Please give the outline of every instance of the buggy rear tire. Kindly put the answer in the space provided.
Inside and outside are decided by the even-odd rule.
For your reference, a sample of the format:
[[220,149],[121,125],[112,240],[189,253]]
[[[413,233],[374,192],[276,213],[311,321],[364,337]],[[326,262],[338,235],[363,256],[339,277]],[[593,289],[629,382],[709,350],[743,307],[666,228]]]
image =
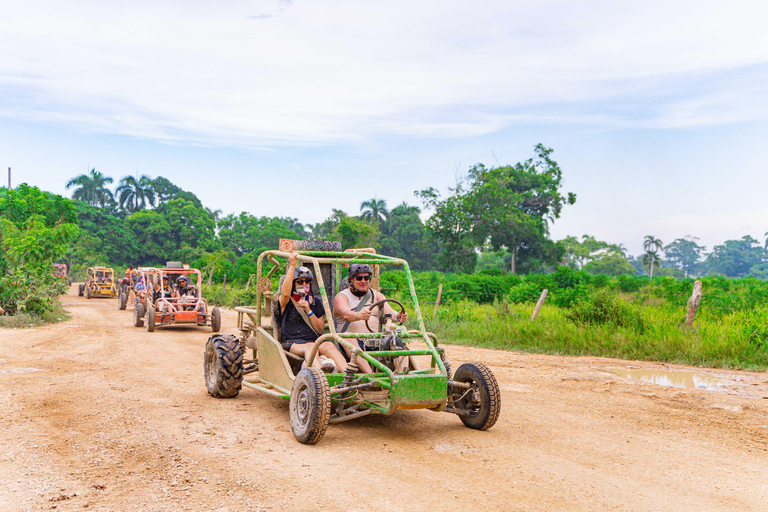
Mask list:
[[91,297],[91,292],[90,287],[86,287],[85,291],[85,295],[87,299],[90,299]]
[[147,314],[147,318],[146,327],[148,332],[154,332],[156,325],[156,311],[153,305],[148,307]]
[[297,375],[294,381],[290,396],[289,413],[291,428],[297,440],[304,444],[315,444],[321,440],[327,429],[331,410],[331,399],[329,383],[324,373],[319,368],[312,367],[302,369]]
[[209,338],[206,344],[204,358],[204,372],[208,393],[215,398],[232,398],[237,396],[242,388],[243,372],[243,357],[238,339],[234,336],[214,335]]
[[78,287],[78,296],[81,296],[81,298],[84,294],[85,285],[83,284],[79,284]]
[[143,318],[144,314],[144,305],[142,302],[138,302],[135,304],[134,321],[134,327],[144,327],[144,322]]
[[454,388],[452,399],[460,399],[454,404],[455,408],[472,411],[471,415],[460,415],[460,419],[467,427],[478,430],[487,430],[495,424],[500,414],[501,406],[501,398],[500,389],[494,375],[488,367],[481,363],[465,363],[460,366],[454,376],[454,381],[470,384],[473,388],[469,394],[463,388]]
[[126,308],[127,300],[127,296],[125,292],[124,292],[119,295],[118,300],[118,306],[119,310],[125,310]]
[[211,323],[212,331],[215,333],[219,332],[221,328],[221,315],[220,311],[217,307],[213,307],[211,311]]

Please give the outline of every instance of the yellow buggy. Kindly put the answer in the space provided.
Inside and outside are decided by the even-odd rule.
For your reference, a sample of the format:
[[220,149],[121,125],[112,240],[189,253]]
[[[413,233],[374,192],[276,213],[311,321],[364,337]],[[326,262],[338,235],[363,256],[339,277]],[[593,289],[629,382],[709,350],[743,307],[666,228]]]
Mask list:
[[108,298],[117,297],[117,290],[114,278],[114,271],[111,267],[98,266],[87,268],[85,282],[79,285],[78,293],[79,297],[85,295],[88,300],[93,297]]
[[[257,297],[255,306],[236,308],[241,336],[213,335],[207,342],[204,355],[204,374],[209,394],[217,398],[236,397],[244,386],[289,400],[289,414],[292,431],[299,442],[309,444],[319,443],[329,425],[373,414],[389,415],[400,409],[428,409],[456,414],[467,427],[485,431],[497,422],[501,408],[500,388],[491,370],[482,363],[464,363],[454,373],[435,335],[426,331],[408,264],[405,260],[368,252],[342,252],[335,242],[281,240],[281,251],[264,251],[257,259]],[[332,297],[342,286],[336,277],[343,267],[353,263],[370,264],[374,270],[372,287],[378,287],[378,265],[396,265],[404,268],[409,288],[411,305],[418,328],[411,330],[395,325],[389,315],[382,314],[380,332],[362,333],[337,333],[333,321]],[[317,338],[306,361],[282,348],[275,305],[279,293],[273,293],[271,281],[293,251],[298,253],[298,260],[315,271],[317,289],[312,292],[322,300],[328,322],[327,331]],[[360,373],[353,356],[345,373],[324,373],[312,365],[320,344],[329,340],[350,350],[353,355],[362,357],[373,367],[373,373]],[[398,371],[395,359],[408,358],[407,368]],[[409,348],[408,343],[419,342],[425,348]],[[392,299],[386,300],[402,309],[402,304]],[[360,348],[357,339],[363,339],[366,350]]]

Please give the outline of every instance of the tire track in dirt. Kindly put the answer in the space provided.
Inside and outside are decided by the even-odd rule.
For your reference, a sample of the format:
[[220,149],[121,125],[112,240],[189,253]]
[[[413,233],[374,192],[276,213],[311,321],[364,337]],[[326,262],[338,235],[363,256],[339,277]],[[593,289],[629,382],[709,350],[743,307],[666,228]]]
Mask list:
[[[436,508],[503,510],[763,510],[768,499],[768,399],[767,374],[710,370],[731,383],[725,391],[670,388],[632,381],[610,373],[610,368],[668,368],[672,365],[593,358],[569,358],[515,353],[449,345],[446,349],[455,369],[465,361],[482,361],[494,371],[502,391],[502,416],[489,432],[467,430],[454,415],[424,411],[402,411],[388,417],[370,416],[331,427],[319,445],[303,446],[295,441],[289,427],[286,401],[245,389],[236,399],[217,400],[206,395],[201,358],[210,330],[202,328],[161,328],[153,333],[132,326],[133,310],[118,311],[116,300],[78,298],[74,287],[64,301],[73,319],[37,329],[0,331],[0,474],[5,484],[0,490],[0,510],[209,510],[342,509],[432,510]],[[223,311],[223,332],[233,332],[235,313]]]

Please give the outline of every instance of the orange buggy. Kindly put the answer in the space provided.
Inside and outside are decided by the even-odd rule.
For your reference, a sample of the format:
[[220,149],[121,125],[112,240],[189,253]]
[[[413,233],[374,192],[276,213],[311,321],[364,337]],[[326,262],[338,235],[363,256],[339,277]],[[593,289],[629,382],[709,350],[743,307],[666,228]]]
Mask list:
[[[143,301],[137,302],[134,325],[139,328],[146,323],[147,331],[152,332],[159,326],[190,324],[201,326],[210,325],[213,332],[219,332],[221,325],[221,314],[217,307],[209,308],[207,302],[201,295],[201,272],[197,269],[191,269],[188,265],[178,266],[168,264],[165,268],[149,268],[144,275],[147,288]],[[185,294],[180,294],[175,285],[182,276],[192,283]]]

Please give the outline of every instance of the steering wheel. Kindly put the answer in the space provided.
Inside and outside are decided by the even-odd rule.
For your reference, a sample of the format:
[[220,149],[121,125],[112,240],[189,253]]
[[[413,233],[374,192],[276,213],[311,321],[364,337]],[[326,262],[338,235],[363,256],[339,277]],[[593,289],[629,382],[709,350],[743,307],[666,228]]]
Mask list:
[[[387,302],[391,302],[397,304],[401,311],[397,314],[404,312],[404,306],[398,301],[394,299],[383,299],[368,306],[371,310],[376,307],[380,307]],[[366,327],[371,333],[375,333],[370,327],[367,319],[365,322]],[[380,310],[380,327],[382,323],[381,320],[383,316],[383,307]],[[404,325],[401,321],[399,325]]]

